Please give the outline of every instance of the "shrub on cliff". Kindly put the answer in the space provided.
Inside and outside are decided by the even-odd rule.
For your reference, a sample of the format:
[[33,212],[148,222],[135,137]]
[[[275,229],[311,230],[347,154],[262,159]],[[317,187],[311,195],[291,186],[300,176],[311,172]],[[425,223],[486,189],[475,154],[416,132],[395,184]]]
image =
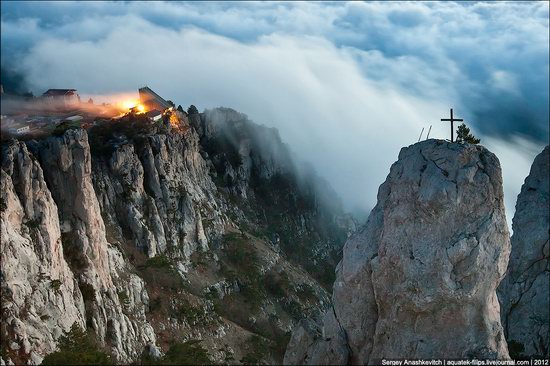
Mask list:
[[109,355],[100,349],[93,337],[89,335],[75,322],[72,326],[70,331],[60,337],[58,344],[58,351],[47,355],[42,362],[42,365],[112,365],[113,363]]
[[182,343],[176,343],[171,345],[170,348],[162,360],[161,364],[174,365],[207,365],[212,363],[206,350],[200,345],[198,340],[192,340]]
[[458,126],[456,142],[460,143],[464,143],[477,144],[480,142],[480,139],[475,138],[475,136],[470,133],[470,129],[463,123]]

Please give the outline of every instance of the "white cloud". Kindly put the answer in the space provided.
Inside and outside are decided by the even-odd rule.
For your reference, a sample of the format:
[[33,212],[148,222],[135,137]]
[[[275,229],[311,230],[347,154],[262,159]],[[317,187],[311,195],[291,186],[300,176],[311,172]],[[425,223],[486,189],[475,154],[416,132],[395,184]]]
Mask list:
[[[53,86],[69,85],[92,94],[98,91],[115,92],[133,90],[146,83],[165,96],[183,105],[194,104],[203,107],[229,106],[246,113],[256,121],[280,129],[282,137],[302,159],[312,162],[319,172],[328,179],[343,197],[347,206],[372,207],[376,198],[376,191],[402,147],[415,142],[422,127],[428,128],[428,121],[437,119],[447,108],[445,104],[426,101],[366,79],[352,57],[326,40],[314,37],[296,37],[275,34],[263,37],[255,44],[247,44],[194,29],[176,32],[127,18],[124,27],[115,28],[107,38],[94,42],[75,42],[49,39],[33,48],[24,65],[36,91]],[[446,126],[434,123],[431,136],[446,137]],[[65,57],[59,58],[59,49],[64,49]]]
[[[2,40],[26,39],[31,45],[20,65],[36,92],[55,87],[75,87],[85,94],[106,94],[132,91],[146,83],[167,98],[185,106],[195,103],[200,109],[225,105],[246,113],[257,122],[279,128],[282,137],[301,158],[312,162],[319,172],[331,182],[348,206],[373,207],[379,184],[384,180],[401,147],[416,142],[421,129],[433,124],[431,137],[447,138],[448,127],[438,120],[452,106],[495,151],[502,161],[508,211],[519,190],[520,173],[525,175],[540,144],[517,139],[507,142],[481,135],[488,124],[502,131],[521,129],[522,120],[477,120],[478,111],[499,107],[501,92],[518,98],[519,102],[536,115],[548,108],[548,32],[548,4],[474,3],[353,3],[337,4],[315,3],[93,3],[79,4],[2,4]],[[19,8],[24,17],[7,18]],[[509,160],[522,168],[516,170],[507,168]],[[547,130],[540,122],[545,117],[539,117],[534,126]]]

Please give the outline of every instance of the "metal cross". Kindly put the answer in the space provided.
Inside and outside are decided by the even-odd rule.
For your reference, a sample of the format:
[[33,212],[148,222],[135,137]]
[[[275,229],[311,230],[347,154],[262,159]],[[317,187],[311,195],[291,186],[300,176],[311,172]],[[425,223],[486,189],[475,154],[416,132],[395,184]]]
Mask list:
[[453,118],[453,110],[451,107],[450,112],[450,119],[441,119],[441,121],[450,121],[451,123],[451,142],[453,142],[454,125],[454,121],[460,122],[464,120],[462,119]]

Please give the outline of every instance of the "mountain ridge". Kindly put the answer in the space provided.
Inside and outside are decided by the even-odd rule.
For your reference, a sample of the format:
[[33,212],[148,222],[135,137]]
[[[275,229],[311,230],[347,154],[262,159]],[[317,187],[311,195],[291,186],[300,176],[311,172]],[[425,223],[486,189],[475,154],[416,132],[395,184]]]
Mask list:
[[[93,335],[101,347],[119,362],[132,362],[148,357],[163,357],[173,343],[201,340],[213,362],[235,359],[281,360],[286,336],[297,318],[318,312],[329,304],[324,287],[330,285],[332,271],[310,274],[301,268],[315,268],[317,263],[335,263],[341,241],[354,227],[354,222],[341,211],[316,203],[314,191],[306,184],[301,187],[291,168],[280,166],[273,147],[284,150],[279,139],[270,137],[272,133],[240,115],[240,131],[249,142],[249,147],[240,140],[231,145],[212,146],[211,141],[223,136],[211,129],[212,121],[207,114],[190,116],[212,131],[199,136],[199,129],[183,120],[179,128],[166,131],[141,123],[133,131],[121,121],[113,121],[89,130],[71,129],[39,141],[12,141],[3,144],[2,181],[5,189],[2,193],[2,239],[2,291],[4,298],[2,316],[2,360],[20,363],[38,363],[47,354],[56,350],[56,340],[76,323]],[[18,266],[20,254],[5,252],[11,249],[27,251],[25,255],[34,258],[23,272]],[[259,150],[256,134],[273,143],[272,149]],[[60,312],[56,296],[66,299],[71,311]],[[54,262],[40,254],[45,251],[57,258]],[[45,197],[34,201],[34,188]],[[225,178],[232,174],[238,179],[237,185]],[[40,239],[43,231],[48,234],[46,240]],[[316,231],[320,227],[332,228],[326,231]],[[43,203],[36,211],[31,207]]]

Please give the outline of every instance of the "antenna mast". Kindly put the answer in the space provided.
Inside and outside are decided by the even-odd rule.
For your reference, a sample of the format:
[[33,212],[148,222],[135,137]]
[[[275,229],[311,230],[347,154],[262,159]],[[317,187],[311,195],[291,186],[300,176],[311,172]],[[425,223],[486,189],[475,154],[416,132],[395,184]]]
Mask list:
[[423,127],[420,134],[418,141],[419,142],[423,133],[424,129],[424,127]]

